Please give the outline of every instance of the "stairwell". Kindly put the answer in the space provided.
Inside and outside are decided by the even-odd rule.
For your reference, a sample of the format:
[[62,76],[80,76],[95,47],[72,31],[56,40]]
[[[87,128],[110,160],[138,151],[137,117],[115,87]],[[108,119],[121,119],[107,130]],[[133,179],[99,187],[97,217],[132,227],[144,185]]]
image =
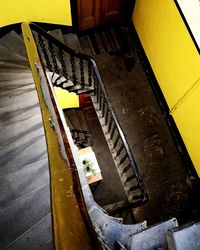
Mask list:
[[[48,163],[45,139],[39,105],[35,88],[24,49],[23,40],[16,33],[12,32],[0,39],[0,53],[1,57],[0,66],[0,77],[1,81],[0,86],[0,100],[1,104],[0,113],[0,125],[3,132],[0,137],[1,145],[0,154],[1,178],[0,187],[1,192],[0,199],[0,249],[53,249],[51,213],[50,199],[49,174]],[[89,210],[89,213],[96,226],[95,230],[98,234],[102,249],[136,249],[140,250],[171,249],[185,250],[192,249],[200,249],[200,236],[199,231],[200,227],[199,223],[186,225],[179,228],[177,220],[175,218],[147,227],[146,222],[130,225],[123,225],[121,219],[108,216],[105,210],[93,204]],[[79,122],[83,117],[78,110],[67,110],[66,114],[69,128],[88,132],[89,129],[84,119],[81,124]],[[128,159],[123,157],[118,160],[116,156],[121,154],[120,146],[116,128],[111,123],[113,135],[109,134],[108,142],[114,135],[114,143],[111,141],[109,145],[111,151],[117,164],[123,163]],[[106,120],[108,107],[101,106],[102,96],[99,103],[96,97],[93,97],[93,102],[102,127],[106,136],[108,134],[109,122],[106,126]],[[135,185],[132,185],[125,188],[132,202],[133,197],[130,193]],[[130,169],[126,163],[119,174],[123,179],[123,174]],[[71,87],[71,90],[82,93],[80,84],[75,88]],[[86,193],[85,199],[86,203],[92,202],[88,194]],[[60,36],[61,31],[54,31],[53,33]],[[79,116],[78,124],[74,124],[74,120]],[[82,92],[89,92],[92,90],[87,88]],[[131,174],[125,177],[133,179]],[[73,116],[73,122],[69,120]]]
[[12,31],[0,39],[0,125],[1,129],[0,140],[1,144],[0,149],[0,243],[0,249],[53,249],[51,212],[50,195],[49,170],[46,144],[41,114],[34,82],[30,70],[25,48],[22,38],[16,32]]

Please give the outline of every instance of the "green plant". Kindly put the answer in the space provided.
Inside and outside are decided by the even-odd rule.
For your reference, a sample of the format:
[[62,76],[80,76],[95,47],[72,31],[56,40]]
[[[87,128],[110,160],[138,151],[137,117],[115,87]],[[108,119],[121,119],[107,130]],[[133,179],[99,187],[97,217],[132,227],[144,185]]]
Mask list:
[[92,161],[91,163],[91,160],[86,159],[82,161],[83,167],[84,172],[87,174],[88,173],[92,173],[90,174],[95,175],[96,170],[93,168],[93,164],[94,165]]

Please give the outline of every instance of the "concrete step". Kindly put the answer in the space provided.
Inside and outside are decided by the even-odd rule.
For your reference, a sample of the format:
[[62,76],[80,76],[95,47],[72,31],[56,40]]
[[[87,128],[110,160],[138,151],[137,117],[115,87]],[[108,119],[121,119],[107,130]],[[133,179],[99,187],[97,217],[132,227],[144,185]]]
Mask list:
[[178,228],[172,229],[167,233],[167,238],[168,246],[169,250],[199,250],[200,248],[200,222],[196,223],[191,223]]
[[63,35],[65,44],[69,47],[74,50],[82,53],[83,51],[80,44],[79,40],[76,34],[70,33],[66,34]]
[[23,57],[28,61],[27,56],[27,55],[24,42],[22,38],[14,31],[11,31],[0,39],[0,45],[2,45],[8,49],[16,54],[17,54]]
[[149,227],[146,229],[129,237],[129,239],[127,242],[127,248],[133,250],[152,250],[159,249],[166,250],[168,249],[167,244],[167,238],[166,238],[168,230],[169,230],[178,226],[177,220],[174,218],[167,221],[159,223],[159,224]]
[[48,161],[49,160],[45,159],[34,163],[30,165],[27,165],[23,167],[16,171],[10,173],[6,175],[0,176],[0,188],[1,192],[0,199],[0,207],[12,202],[13,201],[30,192],[40,187],[49,182],[49,172]]
[[6,249],[11,250],[28,250],[26,249],[33,250],[39,249],[46,250],[53,250],[54,248],[53,240],[52,236],[51,219],[51,214],[48,214],[48,215],[30,229],[19,238],[15,241],[11,243],[11,245]]
[[0,171],[1,175],[7,174],[21,168],[23,166],[28,165],[33,163],[47,158],[47,151],[45,137],[43,133],[42,132],[44,131],[39,131],[37,135],[34,135],[34,133],[31,133],[31,135],[24,138],[20,141],[6,146],[6,149],[0,150]]
[[0,46],[0,53],[1,57],[0,60],[6,62],[17,64],[29,67],[29,63],[28,60],[24,57],[16,53],[5,47],[1,45]]
[[10,244],[14,241],[21,236],[37,223],[40,221],[51,212],[50,201],[50,188],[49,184],[45,184],[45,185],[27,194],[11,203],[6,206],[0,208],[0,240],[1,238],[0,245],[0,249],[5,249]]

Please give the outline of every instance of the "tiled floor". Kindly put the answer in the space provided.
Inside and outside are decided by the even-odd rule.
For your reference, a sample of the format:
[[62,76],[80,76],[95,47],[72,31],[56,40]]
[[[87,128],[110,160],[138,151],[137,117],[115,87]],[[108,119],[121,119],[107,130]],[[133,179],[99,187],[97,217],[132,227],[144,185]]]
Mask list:
[[[196,219],[200,218],[198,201],[194,201],[200,196],[190,189],[187,184],[187,176],[186,169],[177,150],[173,140],[148,81],[133,44],[133,46],[122,52],[117,52],[111,55],[106,53],[95,56],[99,69],[115,111],[136,161],[141,174],[150,199],[148,203],[134,210],[134,214],[137,221],[147,220],[149,225],[172,217],[176,217],[180,224]],[[99,148],[99,155],[104,155],[106,148]],[[116,179],[116,188],[119,179]],[[96,130],[97,136],[98,138],[98,130]],[[111,185],[108,181],[107,186]]]

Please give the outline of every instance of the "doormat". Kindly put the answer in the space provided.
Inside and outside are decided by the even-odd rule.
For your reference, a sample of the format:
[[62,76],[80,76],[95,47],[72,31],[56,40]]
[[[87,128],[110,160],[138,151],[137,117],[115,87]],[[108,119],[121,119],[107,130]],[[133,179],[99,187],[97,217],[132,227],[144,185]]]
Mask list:
[[108,53],[114,53],[118,52],[123,51],[123,52],[128,50],[131,49],[132,45],[131,38],[128,27],[117,27],[113,28],[107,28],[102,30],[90,32],[89,33],[84,35],[81,39],[85,39],[85,43],[87,42],[89,47],[91,51],[94,56],[99,54]]

